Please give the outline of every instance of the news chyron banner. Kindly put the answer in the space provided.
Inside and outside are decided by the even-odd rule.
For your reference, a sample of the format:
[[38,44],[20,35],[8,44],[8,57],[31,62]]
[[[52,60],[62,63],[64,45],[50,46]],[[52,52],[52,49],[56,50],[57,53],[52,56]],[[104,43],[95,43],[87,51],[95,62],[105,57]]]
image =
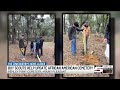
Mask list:
[[7,66],[7,73],[10,74],[93,74],[97,73],[108,74],[113,74],[113,65],[105,65],[101,66],[87,65],[66,65],[68,66],[64,65],[46,65],[46,63],[44,62],[25,62],[27,63],[23,62],[9,62]]

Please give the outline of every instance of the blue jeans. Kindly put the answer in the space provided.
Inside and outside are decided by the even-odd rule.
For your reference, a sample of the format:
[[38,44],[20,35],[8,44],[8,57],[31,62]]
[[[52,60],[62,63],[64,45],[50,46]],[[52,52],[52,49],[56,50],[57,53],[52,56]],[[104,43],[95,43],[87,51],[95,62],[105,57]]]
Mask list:
[[36,53],[35,57],[37,57],[37,54],[40,58],[40,53],[39,48],[37,51],[36,49]]
[[76,53],[76,39],[72,39],[71,44],[71,51],[72,55],[75,55]]

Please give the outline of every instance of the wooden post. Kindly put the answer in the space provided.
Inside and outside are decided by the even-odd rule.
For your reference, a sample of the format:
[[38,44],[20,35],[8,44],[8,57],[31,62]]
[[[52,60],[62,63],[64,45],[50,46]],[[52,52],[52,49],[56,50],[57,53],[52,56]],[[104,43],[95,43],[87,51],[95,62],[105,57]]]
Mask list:
[[83,33],[83,38],[84,50],[84,54],[86,55],[87,54],[86,45],[86,39],[85,30]]
[[41,61],[41,60],[37,54],[37,57],[39,61],[40,63]]

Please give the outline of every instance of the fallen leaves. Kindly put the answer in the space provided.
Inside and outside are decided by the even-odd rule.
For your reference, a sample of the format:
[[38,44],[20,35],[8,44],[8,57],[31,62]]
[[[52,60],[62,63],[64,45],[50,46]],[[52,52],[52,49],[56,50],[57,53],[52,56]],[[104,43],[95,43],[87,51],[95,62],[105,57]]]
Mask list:
[[[77,47],[77,51],[76,56],[72,56],[71,53],[71,42],[68,38],[68,35],[64,35],[63,38],[63,65],[103,65],[107,64],[107,62],[104,54],[105,50],[105,43],[101,43],[103,42],[103,38],[95,37],[95,35],[91,35],[91,37],[92,38],[88,39],[88,50],[89,50],[88,52],[94,51],[94,54],[92,55],[88,53],[85,57],[82,53],[83,51],[83,49],[82,36],[78,35],[76,36],[79,37],[76,41]],[[105,75],[101,74],[103,75],[91,74],[64,74],[64,77],[109,77],[109,75]]]
[[[30,45],[29,47],[30,41],[28,45],[28,47],[27,45],[25,60],[21,61],[23,60],[20,60],[20,52],[19,45],[17,44],[10,44],[9,47],[9,61],[12,62],[38,62],[40,61],[36,58],[35,57],[35,53],[34,55],[30,55]],[[55,63],[55,61],[53,57],[54,51],[54,43],[52,42],[44,42],[43,49],[43,56],[41,56],[41,61],[43,62],[47,62],[48,65],[54,65]],[[15,74],[11,75],[11,74],[8,76],[13,77],[55,77],[55,75],[53,74]]]

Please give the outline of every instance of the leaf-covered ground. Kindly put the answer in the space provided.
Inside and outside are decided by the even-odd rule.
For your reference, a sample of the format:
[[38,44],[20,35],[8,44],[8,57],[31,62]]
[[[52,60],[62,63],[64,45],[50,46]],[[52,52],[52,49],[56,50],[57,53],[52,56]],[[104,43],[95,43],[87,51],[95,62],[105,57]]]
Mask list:
[[[105,51],[106,44],[104,43],[103,42],[103,38],[95,36],[96,35],[91,35],[91,37],[88,42],[88,52],[91,53],[89,52],[94,51],[94,55],[92,55],[92,57],[89,61],[88,58],[85,56],[84,56],[82,52],[83,50],[82,35],[80,34],[81,35],[77,35],[77,52],[76,56],[72,56],[71,53],[71,42],[68,38],[68,35],[64,35],[63,38],[64,42],[63,40],[63,65],[90,65],[90,64],[94,65],[106,65],[108,64],[104,53]],[[62,76],[67,77],[109,77],[109,75],[97,74],[85,74],[87,75],[83,74],[65,74]],[[99,62],[96,64],[95,63],[97,61]],[[89,54],[88,56],[90,56]]]
[[[35,55],[32,55],[31,57],[30,52],[30,51],[29,47],[30,49],[29,45],[27,46],[25,60],[21,61],[20,58],[20,53],[18,44],[9,44],[9,61],[14,62],[39,62],[39,61],[36,57],[35,59]],[[43,49],[43,56],[41,56],[41,61],[43,62],[47,62],[48,65],[54,65],[55,63],[55,61],[53,57],[54,51],[54,43],[52,42],[44,42]],[[55,77],[55,75],[53,74],[16,74],[12,75],[9,75],[9,77]]]

